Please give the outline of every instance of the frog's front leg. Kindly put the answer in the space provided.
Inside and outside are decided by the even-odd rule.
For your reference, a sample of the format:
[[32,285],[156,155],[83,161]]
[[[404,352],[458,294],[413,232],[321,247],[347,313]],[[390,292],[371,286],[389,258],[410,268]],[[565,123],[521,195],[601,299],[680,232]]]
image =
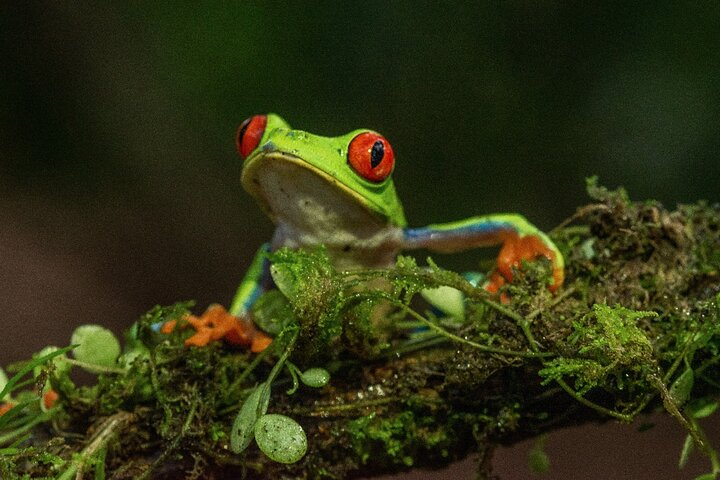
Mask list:
[[506,281],[512,281],[512,268],[518,268],[522,261],[544,256],[553,263],[553,282],[549,288],[554,292],[564,281],[564,261],[561,253],[551,240],[522,216],[513,214],[496,214],[498,215],[478,216],[455,222],[429,225],[421,228],[408,228],[404,230],[404,248],[424,248],[443,253],[451,253],[475,248],[503,244],[497,260],[497,269],[486,288],[494,292]]
[[269,278],[269,262],[266,255],[270,250],[269,244],[263,244],[256,254],[245,276],[239,285],[228,312],[234,316],[243,317],[247,316],[258,297],[268,288]]

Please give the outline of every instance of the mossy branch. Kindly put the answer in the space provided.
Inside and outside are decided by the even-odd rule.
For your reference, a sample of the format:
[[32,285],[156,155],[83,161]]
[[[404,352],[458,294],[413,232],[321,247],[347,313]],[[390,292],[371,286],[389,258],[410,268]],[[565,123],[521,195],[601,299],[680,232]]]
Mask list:
[[[703,203],[681,206],[671,212],[654,202],[632,203],[623,191],[611,192],[590,182],[589,191],[596,203],[583,207],[550,233],[566,258],[566,284],[554,295],[546,287],[551,280],[548,262],[527,262],[503,290],[507,304],[456,272],[441,269],[429,260],[427,268],[404,256],[393,269],[337,272],[322,252],[276,252],[270,256],[277,289],[259,300],[253,313],[256,323],[269,333],[292,332],[292,341],[282,340],[259,355],[219,343],[203,348],[186,348],[182,342],[190,333],[180,329],[170,335],[157,334],[151,326],[187,315],[186,306],[155,309],[138,322],[119,367],[105,370],[91,390],[74,390],[56,374],[48,376],[62,399],[51,415],[55,428],[44,432],[48,442],[31,441],[0,452],[0,474],[5,478],[26,473],[51,476],[58,473],[40,455],[52,455],[57,462],[115,479],[157,476],[161,478],[211,478],[234,471],[255,478],[341,478],[402,470],[415,466],[439,466],[476,451],[486,460],[496,446],[539,435],[566,424],[610,420],[628,422],[645,413],[662,408],[684,425],[689,437],[681,457],[685,459],[694,445],[709,458],[709,476],[720,473],[719,456],[698,422],[717,410],[720,388],[720,207]],[[299,422],[307,436],[307,455],[291,465],[273,461],[253,444],[238,454],[229,453],[229,429],[245,401],[262,383],[271,393],[268,412],[288,416]],[[115,418],[119,411],[133,412],[125,420],[122,436],[89,452],[93,439],[83,442],[68,433],[82,434],[103,418]],[[449,287],[463,296],[459,307],[426,292]],[[330,382],[318,381],[309,372],[330,372]],[[482,462],[480,476],[489,474],[489,463]]]

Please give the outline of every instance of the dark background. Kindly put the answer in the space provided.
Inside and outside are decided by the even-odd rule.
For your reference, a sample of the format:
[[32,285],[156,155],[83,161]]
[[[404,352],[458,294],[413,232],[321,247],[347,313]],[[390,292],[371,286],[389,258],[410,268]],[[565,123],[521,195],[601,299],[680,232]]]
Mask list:
[[[213,2],[178,4],[133,1],[98,6],[91,2],[4,2],[0,7],[0,302],[4,328],[0,343],[0,364],[25,358],[49,343],[65,345],[75,325],[100,322],[119,332],[153,305],[196,298],[199,310],[212,302],[228,303],[257,246],[270,237],[273,227],[239,185],[240,162],[232,146],[235,128],[246,116],[273,110],[297,128],[332,136],[365,126],[382,132],[393,145],[397,158],[395,180],[411,225],[454,220],[481,213],[521,212],[545,230],[555,226],[585,200],[584,178],[596,173],[607,187],[624,185],[635,199],[655,198],[669,205],[703,199],[718,201],[720,90],[720,2],[597,2],[578,7],[556,2],[425,3],[421,2]],[[552,478],[692,478],[691,472],[677,473],[675,466],[684,435],[667,420],[653,431],[633,435],[634,427],[604,426],[553,433],[548,443],[555,465]],[[497,467],[508,479],[528,476],[524,446],[501,452]],[[476,260],[443,258],[445,264],[459,269]],[[470,469],[461,466],[446,475],[471,479]]]

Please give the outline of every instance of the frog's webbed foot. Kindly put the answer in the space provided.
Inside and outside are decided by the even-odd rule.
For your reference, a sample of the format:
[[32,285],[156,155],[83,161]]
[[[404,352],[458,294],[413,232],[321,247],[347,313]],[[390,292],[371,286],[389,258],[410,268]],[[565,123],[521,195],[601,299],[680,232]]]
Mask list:
[[[272,338],[256,328],[249,319],[232,315],[221,305],[215,304],[210,306],[200,317],[190,315],[186,318],[187,324],[196,330],[195,334],[185,340],[185,346],[191,346],[202,347],[213,341],[224,340],[230,344],[249,347],[252,352],[258,353],[264,350],[272,342]],[[171,333],[175,327],[175,323],[168,322],[160,329],[164,333]]]
[[534,234],[520,235],[516,233],[508,233],[505,238],[503,245],[497,259],[497,266],[484,289],[495,294],[504,283],[513,281],[513,269],[520,268],[523,260],[532,260],[539,257],[545,257],[552,263],[553,269],[552,273],[553,281],[548,287],[550,291],[554,292],[562,285],[564,278],[563,258],[554,245],[540,235]]

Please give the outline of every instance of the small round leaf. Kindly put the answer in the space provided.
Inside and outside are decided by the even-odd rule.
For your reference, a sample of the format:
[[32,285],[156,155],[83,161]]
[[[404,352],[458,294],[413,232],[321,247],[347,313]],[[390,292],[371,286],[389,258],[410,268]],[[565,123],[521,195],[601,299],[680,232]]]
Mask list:
[[[121,350],[118,340],[110,330],[98,325],[82,325],[73,332],[71,339],[71,344],[78,344],[78,347],[73,350],[73,354],[78,361],[102,367],[110,367],[114,366]],[[88,370],[93,371],[90,367]]]
[[319,388],[325,386],[329,382],[330,378],[330,373],[324,368],[317,367],[315,368],[311,368],[302,373],[301,377],[301,381],[307,386],[315,388]]
[[260,417],[255,426],[255,439],[261,451],[271,459],[279,463],[290,464],[299,461],[305,454],[307,450],[307,438],[305,433],[301,426],[294,420],[286,416],[277,414],[268,414]]
[[261,329],[269,334],[274,336],[278,335],[285,327],[296,319],[291,306],[287,299],[280,290],[270,290],[259,297],[252,308],[252,314],[254,323]]
[[[55,371],[56,375],[63,375],[70,371],[71,365],[64,360],[67,358],[64,354],[59,355],[48,361],[53,363],[55,367]],[[61,348],[54,346],[47,346],[34,356],[34,358],[42,357],[58,350]],[[33,370],[33,376],[38,377],[42,371],[44,364],[36,366]]]
[[271,276],[279,291],[288,298],[294,298],[297,294],[297,280],[292,269],[285,265],[272,264],[270,268]]
[[264,383],[257,386],[244,402],[239,412],[234,421],[231,431],[231,450],[235,453],[240,453],[246,449],[252,441],[256,424],[258,417],[264,415],[268,408],[270,392],[270,388]]

